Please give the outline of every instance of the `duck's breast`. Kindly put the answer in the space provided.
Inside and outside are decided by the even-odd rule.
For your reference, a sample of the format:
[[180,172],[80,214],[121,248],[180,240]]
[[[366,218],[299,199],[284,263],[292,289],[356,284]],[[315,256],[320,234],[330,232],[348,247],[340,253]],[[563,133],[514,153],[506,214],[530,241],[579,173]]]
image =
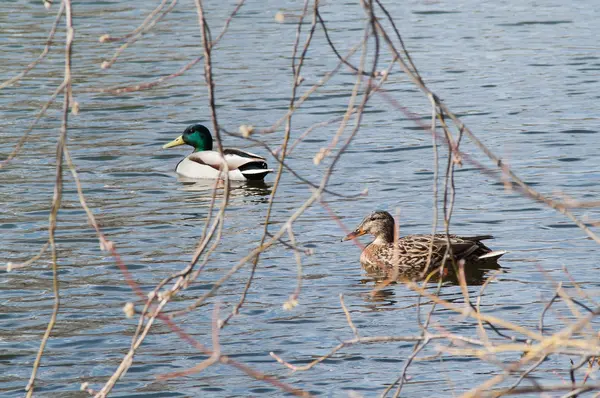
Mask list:
[[386,262],[384,258],[381,257],[381,246],[372,243],[367,246],[362,252],[360,257],[360,261],[364,266],[377,267],[383,268]]

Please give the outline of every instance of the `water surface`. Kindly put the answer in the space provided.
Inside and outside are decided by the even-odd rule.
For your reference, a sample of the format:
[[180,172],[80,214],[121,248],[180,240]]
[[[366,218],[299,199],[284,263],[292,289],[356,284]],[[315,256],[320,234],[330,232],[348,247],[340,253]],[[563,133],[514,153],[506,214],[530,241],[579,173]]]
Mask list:
[[[441,2],[412,1],[405,4],[386,2],[426,82],[473,130],[527,182],[547,195],[566,194],[582,200],[597,200],[600,152],[598,10],[593,2]],[[119,45],[97,43],[101,34],[123,35],[143,20],[155,5],[140,0],[74,3],[76,33],[73,64],[75,96],[81,107],[79,116],[71,116],[68,143],[91,208],[141,288],[148,292],[163,278],[184,267],[190,259],[210,203],[210,184],[190,185],[177,179],[173,168],[188,149],[160,149],[193,122],[210,122],[202,65],[154,89],[117,96],[87,93],[80,90],[141,82],[174,72],[202,52],[194,2],[183,2],[139,42],[127,50],[109,71],[99,67]],[[376,298],[368,295],[374,284],[358,265],[359,249],[349,242],[339,243],[343,231],[318,203],[293,225],[299,245],[315,249],[315,255],[303,257],[304,281],[298,305],[292,312],[281,308],[296,286],[296,265],[293,253],[281,245],[263,254],[245,307],[221,334],[222,351],[236,360],[321,396],[347,396],[350,391],[373,397],[397,377],[413,344],[353,346],[305,373],[290,374],[269,356],[270,350],[297,364],[304,364],[352,335],[338,301],[341,292],[362,336],[417,334],[415,294],[402,285],[389,287]],[[506,271],[487,287],[482,306],[486,312],[534,329],[554,287],[549,278],[565,281],[564,265],[592,296],[598,289],[596,245],[560,214],[506,189],[501,181],[466,164],[456,172],[457,195],[452,226],[453,233],[496,235],[492,248],[509,250],[502,263]],[[103,252],[79,205],[72,178],[67,174],[58,232],[62,307],[39,373],[36,391],[39,396],[76,396],[82,381],[99,390],[127,352],[137,320],[124,319],[122,305],[136,299],[112,258]],[[350,200],[325,195],[329,207],[351,228],[373,209],[400,210],[401,234],[431,231],[433,158],[430,135],[382,97],[373,97],[356,140],[338,164],[329,188],[349,195],[368,189],[368,197]],[[300,2],[250,2],[244,6],[213,54],[219,122],[232,132],[242,123],[266,128],[286,112],[291,88],[290,56],[296,28],[293,20],[276,23],[275,13],[299,14]],[[0,172],[0,253],[3,261],[19,262],[33,256],[47,239],[48,212],[53,192],[55,147],[61,118],[59,101],[33,132],[19,157]],[[192,367],[205,358],[158,322],[137,355],[131,369],[115,388],[113,396],[281,396],[279,389],[224,366],[214,366],[198,374],[159,382],[155,376]],[[0,363],[2,396],[21,396],[52,309],[52,276],[47,256],[30,268],[0,274]],[[237,185],[232,193],[222,243],[198,281],[168,308],[177,308],[184,300],[199,296],[259,242],[274,177],[269,176],[264,187]],[[17,85],[0,91],[0,154],[7,155],[62,78],[64,33],[60,31],[49,58]],[[4,1],[0,6],[1,81],[14,76],[41,52],[57,6],[47,13],[39,1]],[[446,355],[442,361],[418,362],[411,366],[404,396],[446,396],[459,393],[499,372],[496,366]],[[313,124],[344,114],[355,77],[345,70],[311,98],[293,118],[293,140]],[[361,39],[364,20],[359,4],[328,2],[321,7],[333,40],[343,54]],[[315,167],[313,157],[334,135],[338,125],[317,128],[291,155],[289,164],[317,184],[331,159]],[[275,231],[313,192],[287,172],[283,177],[274,207],[271,230]],[[303,72],[302,93],[338,63],[318,29]],[[387,90],[404,107],[428,121],[430,104],[401,73],[392,73]],[[191,335],[210,346],[211,315],[215,299],[208,305],[176,321]],[[236,304],[250,271],[245,267],[220,290],[219,299],[223,316]],[[454,333],[474,333],[473,323],[440,309],[433,321]],[[235,3],[206,2],[208,17],[214,38]],[[555,383],[558,375],[568,381],[566,358],[551,358],[540,375]],[[567,312],[563,307],[548,316],[547,327],[560,327]],[[226,136],[226,144],[265,154],[263,148]],[[489,167],[494,166],[466,139],[462,149]],[[441,293],[445,299],[461,302],[460,288],[448,285]],[[282,142],[283,130],[259,137],[274,148]],[[593,222],[599,218],[596,210],[588,209],[577,214]]]

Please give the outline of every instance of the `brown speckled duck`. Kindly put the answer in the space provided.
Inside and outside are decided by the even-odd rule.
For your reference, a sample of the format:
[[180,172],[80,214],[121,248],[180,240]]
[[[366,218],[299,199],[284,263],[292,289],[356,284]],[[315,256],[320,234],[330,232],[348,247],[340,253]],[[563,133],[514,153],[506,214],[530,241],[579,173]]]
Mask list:
[[[425,272],[441,266],[448,242],[446,234],[437,234],[433,236],[430,234],[410,235],[398,238],[394,246],[394,219],[387,211],[375,211],[364,218],[357,228],[342,239],[343,241],[367,234],[375,235],[375,240],[365,247],[360,257],[360,261],[367,271],[389,274],[394,270],[394,264],[398,267],[399,274],[412,277],[423,274]],[[450,235],[449,240],[455,260],[465,259],[466,268],[470,266],[495,265],[489,268],[498,268],[497,261],[506,251],[493,251],[483,244],[481,240],[492,239],[492,235],[465,237]],[[431,244],[432,246],[431,263],[426,271]],[[449,271],[452,267],[451,262],[447,262],[446,267]]]

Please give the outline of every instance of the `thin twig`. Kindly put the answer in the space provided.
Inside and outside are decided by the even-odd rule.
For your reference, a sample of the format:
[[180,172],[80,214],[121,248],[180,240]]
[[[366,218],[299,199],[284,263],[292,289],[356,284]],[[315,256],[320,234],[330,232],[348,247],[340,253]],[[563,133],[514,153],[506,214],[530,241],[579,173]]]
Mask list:
[[341,305],[346,317],[347,323],[348,321],[349,326],[353,332],[355,338],[360,338],[358,331],[353,322],[350,314],[344,302],[343,295],[341,292],[339,296]]
[[55,325],[60,307],[59,280],[58,275],[58,257],[55,238],[55,234],[57,225],[57,215],[62,203],[63,179],[63,158],[68,126],[68,117],[71,97],[70,93],[71,77],[71,51],[74,38],[74,31],[72,21],[71,0],[63,0],[65,8],[66,34],[65,55],[64,86],[65,85],[62,121],[61,129],[56,151],[56,169],[54,194],[49,219],[49,242],[51,250],[52,261],[53,287],[54,300],[52,313],[38,351],[33,367],[30,379],[25,389],[27,392],[26,396],[29,398],[33,395],[37,373],[39,368],[46,344]]
[[168,0],[163,0],[146,18],[141,25],[128,35],[121,38],[112,38],[106,34],[100,38],[101,42],[121,40],[127,39],[127,41],[118,48],[113,56],[110,60],[102,62],[101,67],[104,69],[108,69],[116,62],[118,58],[129,46],[133,44],[143,36],[143,34],[150,30],[176,6],[178,0],[173,0],[169,6],[162,14],[152,21],[151,20],[165,5]]
[[36,60],[32,61],[25,69],[15,76],[7,80],[0,85],[0,89],[7,87],[15,83],[21,79],[25,76],[41,62],[46,56],[49,52],[53,42],[57,27],[64,12],[65,4],[62,0],[54,22],[49,32],[47,40],[44,48]]

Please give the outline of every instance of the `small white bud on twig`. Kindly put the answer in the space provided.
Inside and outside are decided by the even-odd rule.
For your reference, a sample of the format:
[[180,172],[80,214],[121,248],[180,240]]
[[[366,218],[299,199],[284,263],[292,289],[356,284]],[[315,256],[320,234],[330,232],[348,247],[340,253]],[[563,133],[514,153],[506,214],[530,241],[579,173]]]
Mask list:
[[81,384],[80,391],[86,391],[89,385],[89,383],[87,382],[85,382]]
[[49,10],[50,9],[52,5],[52,1],[48,0],[44,0],[44,6],[46,10]]
[[170,297],[172,293],[173,292],[168,289],[158,293],[157,296],[160,301],[164,300],[168,300]]
[[289,311],[296,307],[299,304],[297,300],[295,299],[290,299],[283,304],[283,309],[287,311]]
[[104,240],[106,239],[101,239],[100,242],[100,250],[103,251],[113,251],[114,249],[114,244],[112,241]]
[[106,42],[110,39],[110,35],[109,34],[105,34],[101,36],[100,35],[99,42],[102,43]]
[[387,69],[379,71],[379,76],[384,77],[385,77],[389,74],[388,73]]
[[297,80],[296,81],[296,85],[298,86],[305,80],[303,76],[298,76]]
[[322,160],[328,155],[329,151],[327,148],[321,148],[319,152],[317,153],[313,159],[313,162],[315,165],[319,165]]
[[124,312],[127,318],[133,318],[135,314],[135,308],[133,303],[131,302],[127,302],[123,308],[123,312]]
[[453,158],[453,162],[457,165],[462,166],[462,156],[459,154],[454,154]]
[[255,128],[251,125],[242,125],[239,127],[239,131],[241,135],[245,138],[247,138],[253,133],[254,129]]
[[79,113],[80,107],[78,102],[74,102],[71,108],[71,113],[74,115],[78,115]]
[[147,295],[149,300],[153,300],[155,296],[155,292],[153,291],[152,291],[147,294],[149,295]]
[[285,15],[281,12],[277,12],[275,15],[275,21],[281,23],[283,23],[285,20]]
[[102,70],[103,69],[106,69],[110,67],[110,63],[107,61],[103,61],[101,65]]
[[13,263],[11,262],[7,262],[6,269],[6,273],[11,272],[11,271],[13,267]]

